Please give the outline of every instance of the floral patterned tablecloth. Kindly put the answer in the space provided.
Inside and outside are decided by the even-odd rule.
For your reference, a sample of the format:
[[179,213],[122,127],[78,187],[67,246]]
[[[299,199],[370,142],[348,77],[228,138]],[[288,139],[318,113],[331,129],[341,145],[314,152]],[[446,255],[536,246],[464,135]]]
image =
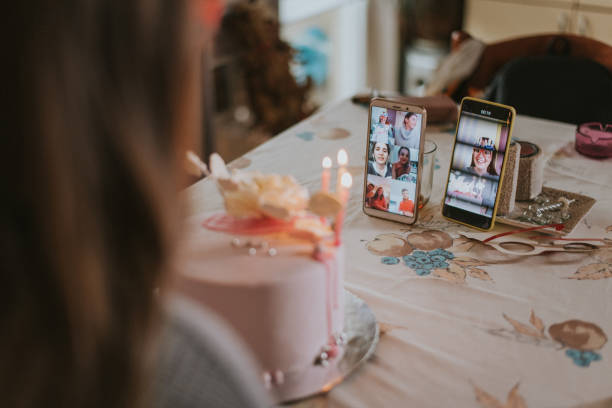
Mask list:
[[[293,175],[312,192],[319,188],[322,156],[334,156],[340,147],[348,150],[354,183],[345,220],[344,240],[347,252],[345,287],[366,301],[376,315],[382,333],[374,357],[353,376],[324,396],[300,403],[305,407],[441,407],[445,406],[520,407],[612,407],[612,347],[607,340],[612,333],[612,249],[602,249],[587,253],[550,253],[530,257],[505,255],[475,239],[482,237],[467,228],[441,219],[439,205],[450,159],[453,129],[429,128],[426,136],[438,144],[432,198],[422,211],[416,225],[408,226],[366,216],[361,209],[367,114],[366,108],[343,101],[326,108],[233,162],[230,167]],[[518,115],[513,137],[533,142],[541,147],[547,162],[544,172],[544,185],[593,197],[598,201],[568,237],[612,238],[612,160],[593,160],[577,154],[573,148],[574,126]],[[222,202],[212,182],[205,180],[190,188],[187,193],[192,215],[222,209]]]

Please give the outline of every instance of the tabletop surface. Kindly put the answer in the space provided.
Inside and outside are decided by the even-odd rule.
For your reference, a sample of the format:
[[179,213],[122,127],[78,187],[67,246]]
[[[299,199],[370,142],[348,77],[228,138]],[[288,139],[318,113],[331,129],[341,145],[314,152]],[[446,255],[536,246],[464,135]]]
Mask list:
[[[345,288],[365,300],[376,315],[381,331],[380,341],[373,358],[355,374],[326,395],[302,402],[303,407],[383,407],[401,406],[430,407],[455,406],[511,407],[543,407],[612,406],[612,347],[607,340],[612,333],[612,249],[601,249],[587,253],[547,253],[535,256],[508,256],[469,237],[479,237],[467,228],[444,220],[440,215],[440,203],[449,165],[454,129],[428,128],[425,136],[437,144],[432,198],[423,209],[416,224],[410,226],[366,216],[361,208],[368,108],[343,101],[327,107],[231,163],[229,167],[292,175],[313,193],[320,185],[322,156],[334,156],[341,147],[349,153],[349,170],[354,180],[345,220],[344,241],[347,249]],[[513,137],[536,143],[543,149],[544,185],[593,197],[598,201],[568,237],[612,238],[612,160],[595,160],[579,155],[573,148],[575,126],[561,123],[519,116],[516,120]],[[192,215],[221,210],[223,203],[214,183],[204,179],[186,191]],[[435,256],[443,256],[448,267],[419,275],[397,251],[397,243],[404,240],[417,249],[406,257],[420,257],[419,262]],[[498,225],[493,232],[504,229]]]

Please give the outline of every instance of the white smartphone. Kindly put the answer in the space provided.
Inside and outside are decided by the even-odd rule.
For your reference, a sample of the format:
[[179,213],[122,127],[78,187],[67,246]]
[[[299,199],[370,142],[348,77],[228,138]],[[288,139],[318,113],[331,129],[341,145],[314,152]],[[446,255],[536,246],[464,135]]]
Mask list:
[[426,111],[423,107],[411,105],[392,100],[375,98],[370,102],[366,144],[364,184],[363,189],[363,210],[365,214],[408,224],[415,223],[418,213],[418,200],[422,167],[424,138],[426,123]]

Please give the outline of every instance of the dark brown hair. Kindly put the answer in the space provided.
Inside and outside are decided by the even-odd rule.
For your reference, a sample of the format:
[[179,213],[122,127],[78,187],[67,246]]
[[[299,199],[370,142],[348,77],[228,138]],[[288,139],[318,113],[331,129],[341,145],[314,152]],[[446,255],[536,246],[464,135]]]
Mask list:
[[[380,186],[376,188],[376,192],[373,198],[376,199],[378,199],[382,197],[384,198],[384,188],[381,186]],[[380,195],[379,193],[380,191]]]
[[417,113],[414,112],[408,112],[404,117],[403,122],[404,124],[407,120],[411,119],[409,118]]
[[0,309],[0,407],[137,407],[142,401],[143,369],[158,313],[153,290],[162,283],[172,247],[177,210],[176,199],[177,188],[176,163],[182,147],[197,128],[193,119],[192,92],[197,92],[196,67],[191,53],[197,48],[185,1],[90,0],[86,1],[53,0],[6,3],[3,26],[12,36],[3,36],[5,63],[1,146],[4,153],[0,170],[3,230],[0,234],[0,261],[3,305]]

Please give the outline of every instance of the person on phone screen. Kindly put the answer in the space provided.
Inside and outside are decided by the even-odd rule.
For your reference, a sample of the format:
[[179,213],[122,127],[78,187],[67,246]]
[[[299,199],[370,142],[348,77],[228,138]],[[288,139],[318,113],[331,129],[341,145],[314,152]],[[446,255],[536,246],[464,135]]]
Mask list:
[[392,165],[392,179],[399,179],[401,176],[409,174],[411,170],[410,157],[410,148],[403,146],[399,148],[398,155],[398,161]]
[[371,205],[371,201],[375,193],[375,187],[373,183],[368,183],[366,187],[365,199],[366,205],[366,206],[370,207]]
[[391,125],[387,123],[388,121],[388,115],[385,109],[380,114],[377,123],[373,123],[371,127],[371,141],[375,142],[379,142],[387,144],[392,144],[394,139],[393,135],[393,131]]
[[392,170],[391,165],[389,162],[389,154],[390,148],[389,144],[380,142],[375,142],[372,146],[372,153],[373,161],[369,161],[368,166],[368,174],[370,174],[386,178],[392,178]]
[[494,176],[499,176],[495,166],[497,156],[497,152],[493,150],[484,148],[474,147],[473,149],[470,166],[468,168],[469,171],[476,174],[480,176],[484,176],[486,174]]
[[414,213],[414,203],[409,197],[409,193],[408,189],[405,188],[401,190],[402,196],[402,200],[399,204],[399,212],[404,215],[412,216]]
[[388,202],[385,197],[383,187],[378,187],[375,194],[374,195],[371,200],[371,207],[379,210],[386,211],[388,210]]
[[399,146],[403,146],[415,149],[419,149],[420,133],[420,125],[419,116],[413,112],[408,112],[404,117],[401,125],[395,128],[395,144]]

